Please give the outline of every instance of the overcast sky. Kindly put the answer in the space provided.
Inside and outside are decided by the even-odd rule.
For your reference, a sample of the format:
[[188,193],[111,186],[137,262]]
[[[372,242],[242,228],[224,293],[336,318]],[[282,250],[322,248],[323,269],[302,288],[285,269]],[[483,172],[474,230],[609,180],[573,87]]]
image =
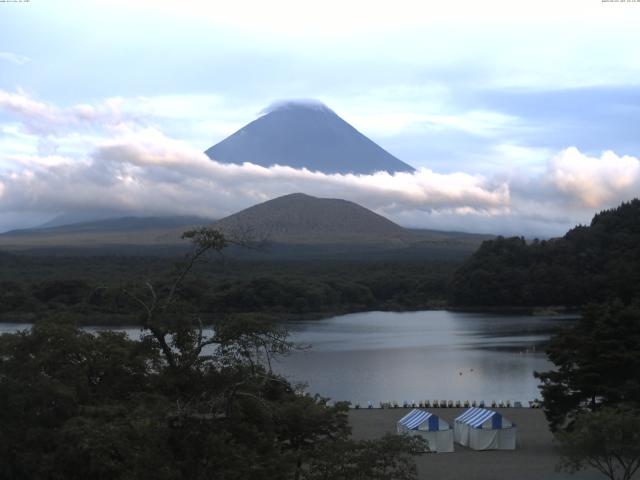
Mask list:
[[[536,236],[558,235],[577,223],[588,222],[594,212],[640,195],[640,3],[595,0],[477,1],[277,1],[53,1],[33,0],[27,3],[0,3],[0,230],[37,225],[59,214],[114,212],[141,214],[185,213],[219,217],[264,200],[295,191],[354,200],[406,226]],[[211,161],[201,152],[254,119],[270,103],[294,98],[317,99],[394,155],[417,168],[416,174],[352,176],[329,175],[280,167],[226,166]]]

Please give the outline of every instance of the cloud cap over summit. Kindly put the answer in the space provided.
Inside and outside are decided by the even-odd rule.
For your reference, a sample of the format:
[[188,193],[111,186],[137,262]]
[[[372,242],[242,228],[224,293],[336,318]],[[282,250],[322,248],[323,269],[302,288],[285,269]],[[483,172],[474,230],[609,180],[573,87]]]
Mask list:
[[369,174],[379,171],[385,171],[391,173],[400,171],[411,172],[415,169],[395,157],[362,134],[322,103],[314,100],[294,100],[275,103],[265,109],[263,115],[204,152],[211,158],[222,163],[241,164],[247,162],[266,167],[274,165],[281,165],[329,173],[340,173]]

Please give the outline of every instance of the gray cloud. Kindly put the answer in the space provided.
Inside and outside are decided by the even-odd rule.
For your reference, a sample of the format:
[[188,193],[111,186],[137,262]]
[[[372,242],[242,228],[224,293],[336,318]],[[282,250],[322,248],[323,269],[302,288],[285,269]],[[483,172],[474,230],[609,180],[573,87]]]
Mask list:
[[[93,105],[79,104],[64,108],[39,101],[22,92],[10,93],[0,90],[0,108],[23,125],[23,137],[34,140],[31,153],[27,147],[4,152],[0,172],[0,211],[4,220],[0,229],[15,227],[22,215],[26,227],[45,214],[102,211],[127,212],[133,214],[195,214],[217,218],[265,200],[293,192],[302,192],[321,197],[343,198],[355,201],[407,226],[485,232],[550,236],[559,234],[575,224],[588,221],[595,211],[634,197],[640,190],[640,167],[638,157],[619,155],[611,151],[594,155],[575,148],[533,148],[504,143],[504,129],[514,118],[477,109],[460,115],[395,114],[362,118],[373,127],[419,122],[421,130],[442,134],[449,144],[456,144],[455,130],[478,141],[467,145],[457,154],[485,175],[466,174],[446,162],[446,150],[433,146],[429,162],[440,168],[420,168],[414,173],[359,175],[330,175],[282,166],[266,168],[250,164],[228,165],[213,162],[198,149],[165,135],[158,124],[158,112],[177,103],[176,98],[123,100],[115,97]],[[191,106],[170,121],[176,121],[191,112]]]
[[0,207],[3,211],[30,210],[45,210],[52,211],[109,207],[120,210],[125,209],[135,212],[178,213],[195,213],[212,216],[221,216],[263,200],[295,191],[302,191],[316,196],[346,197],[381,211],[392,213],[409,208],[427,211],[443,209],[464,209],[482,212],[494,212],[509,203],[509,190],[506,184],[495,184],[485,178],[461,173],[443,175],[424,169],[414,174],[332,175],[280,166],[265,168],[251,164],[227,165],[211,161],[203,154],[180,142],[170,139],[150,128],[100,145],[86,160],[74,160],[61,157],[21,157],[22,169],[1,175]]
[[[360,175],[330,175],[282,166],[266,168],[247,163],[240,165],[218,164],[186,144],[169,138],[153,128],[130,132],[120,137],[101,143],[86,159],[78,160],[61,157],[22,157],[22,169],[0,174],[0,211],[13,214],[20,211],[66,212],[109,209],[139,214],[195,214],[218,218],[254,204],[284,194],[301,191],[315,196],[344,198],[358,202],[408,226],[502,233],[520,233],[544,235],[559,234],[573,223],[584,221],[595,211],[631,197],[640,189],[640,160],[632,157],[620,157],[609,151],[599,158],[586,156],[574,148],[563,150],[549,160],[546,170],[539,178],[518,182],[517,178],[491,178],[463,173],[439,174],[427,169],[411,173]],[[543,188],[547,194],[544,199],[532,193]],[[518,184],[516,191],[512,191],[511,184]]]

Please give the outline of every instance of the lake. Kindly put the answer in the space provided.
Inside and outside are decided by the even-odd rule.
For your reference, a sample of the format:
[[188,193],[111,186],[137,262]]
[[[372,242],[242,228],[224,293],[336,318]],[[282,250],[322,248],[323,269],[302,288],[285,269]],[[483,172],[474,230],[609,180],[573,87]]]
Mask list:
[[442,311],[421,311],[417,312],[369,312],[346,315],[320,320],[288,323],[293,340],[311,345],[310,351],[296,353],[280,361],[276,367],[291,380],[308,381],[308,390],[336,399],[350,400],[365,405],[370,401],[377,405],[380,401],[461,400],[506,400],[527,402],[540,396],[538,382],[533,376],[533,371],[545,371],[552,367],[541,347],[555,327],[569,324],[575,317],[522,316]]
[[[415,312],[367,312],[338,316],[320,320],[289,322],[285,323],[294,341],[311,347],[280,359],[273,366],[293,382],[306,382],[308,391],[339,400],[347,400],[365,405],[370,401],[377,405],[380,401],[463,400],[527,401],[540,397],[537,381],[532,373],[552,368],[541,347],[555,327],[569,324],[576,317],[507,315],[484,313],[465,313],[446,311],[419,311]],[[0,324],[0,332],[13,331],[26,325]],[[134,339],[140,334],[137,328],[123,329]]]

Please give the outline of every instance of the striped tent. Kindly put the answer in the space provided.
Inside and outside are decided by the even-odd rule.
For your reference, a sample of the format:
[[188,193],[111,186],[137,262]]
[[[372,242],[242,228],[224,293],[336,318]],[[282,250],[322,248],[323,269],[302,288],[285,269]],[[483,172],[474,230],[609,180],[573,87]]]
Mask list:
[[421,436],[427,441],[429,451],[434,451],[439,453],[446,452],[453,452],[453,432],[449,424],[437,416],[426,410],[414,409],[397,421],[397,432],[402,434],[417,435]]
[[454,433],[455,441],[462,445],[476,450],[505,449],[513,450],[516,446],[516,425],[502,416],[499,412],[482,408],[470,408],[457,417],[454,422]]

